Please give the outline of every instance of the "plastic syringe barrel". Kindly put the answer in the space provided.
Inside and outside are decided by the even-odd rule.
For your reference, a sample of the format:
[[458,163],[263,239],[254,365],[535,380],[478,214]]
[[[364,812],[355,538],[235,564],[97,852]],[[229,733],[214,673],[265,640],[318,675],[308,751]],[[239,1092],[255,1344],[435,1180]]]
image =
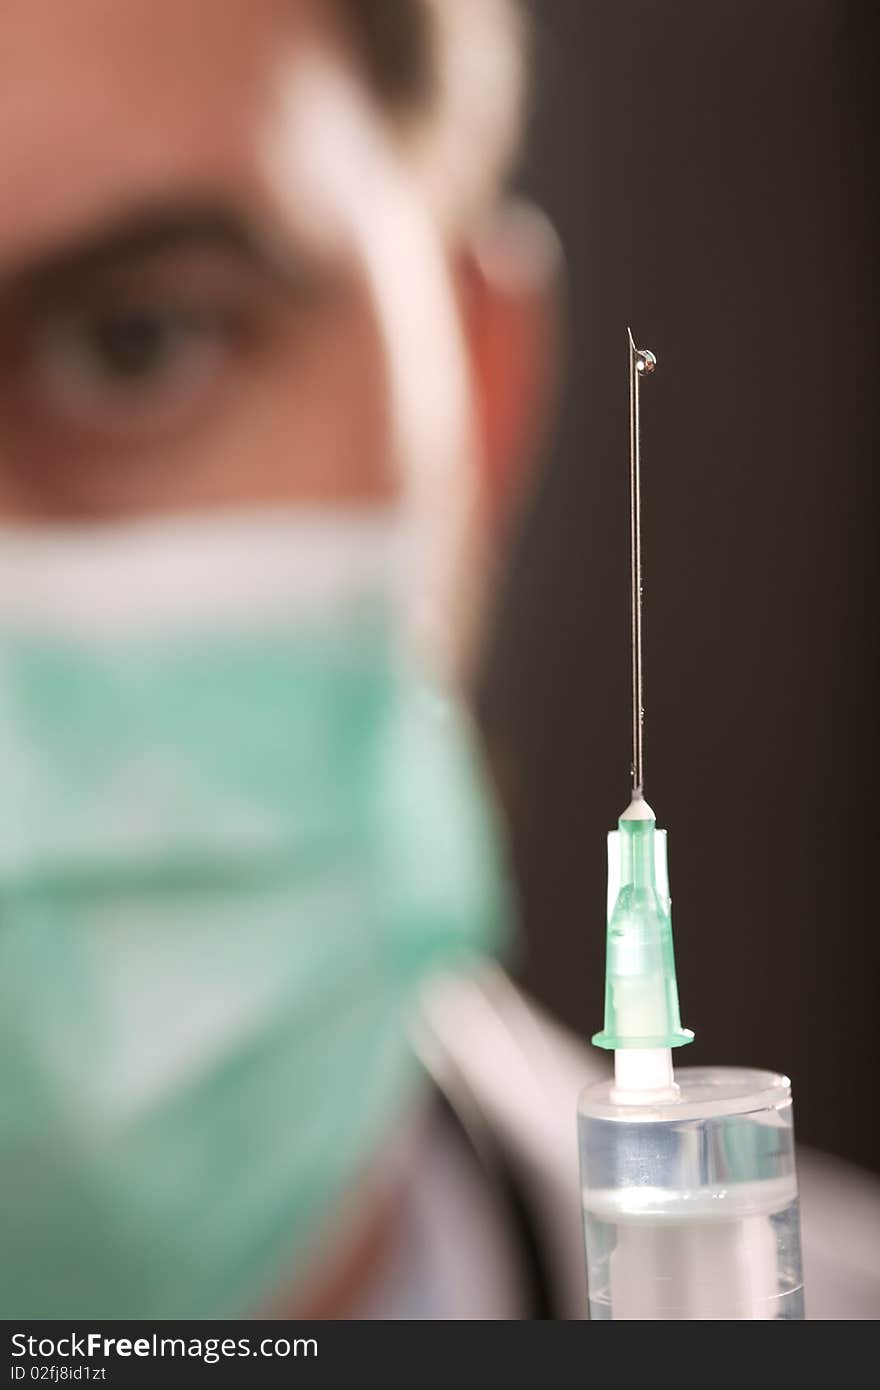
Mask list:
[[769,1072],[723,1068],[677,1068],[678,1093],[673,1100],[644,1104],[619,1104],[611,1080],[587,1088],[580,1097],[578,1123],[591,1318],[604,1319],[798,1319],[804,1316],[799,1220],[790,1083],[787,1078]]

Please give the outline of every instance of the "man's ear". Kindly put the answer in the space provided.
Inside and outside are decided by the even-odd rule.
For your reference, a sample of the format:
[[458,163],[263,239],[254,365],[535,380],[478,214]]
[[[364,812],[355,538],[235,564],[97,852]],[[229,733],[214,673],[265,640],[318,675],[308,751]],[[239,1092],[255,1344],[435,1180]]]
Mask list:
[[557,404],[561,384],[564,334],[563,301],[564,262],[560,243],[544,214],[526,204],[517,203],[505,206],[463,253],[460,280],[465,332],[470,353],[477,434],[483,475],[482,491],[492,527],[505,525],[528,487]]

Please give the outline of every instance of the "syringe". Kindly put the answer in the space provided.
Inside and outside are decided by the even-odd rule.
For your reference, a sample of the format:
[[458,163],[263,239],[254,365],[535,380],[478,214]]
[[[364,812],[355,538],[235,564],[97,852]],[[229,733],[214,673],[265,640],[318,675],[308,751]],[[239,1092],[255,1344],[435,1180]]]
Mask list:
[[630,425],[630,508],[632,715],[631,801],[608,840],[608,906],[605,1029],[593,1038],[594,1045],[615,1051],[615,1092],[635,1098],[674,1092],[671,1049],[693,1041],[692,1031],[681,1028],[673,950],[665,832],[656,829],[654,812],[644,798],[644,719],[642,613],[640,388],[642,378],[655,372],[656,358],[652,352],[638,349],[628,328]]
[[681,1027],[672,938],[666,838],[644,796],[644,723],[642,635],[640,384],[657,366],[653,353],[638,349],[628,329],[630,402],[630,510],[632,675],[632,783],[630,803],[608,838],[608,888],[605,1025],[592,1042],[615,1053],[615,1079],[585,1089],[579,1102],[579,1135],[591,1318],[676,1319],[803,1318],[803,1294],[790,1082],[774,1073],[728,1068],[690,1068],[673,1072],[672,1049],[693,1041],[693,1032]]

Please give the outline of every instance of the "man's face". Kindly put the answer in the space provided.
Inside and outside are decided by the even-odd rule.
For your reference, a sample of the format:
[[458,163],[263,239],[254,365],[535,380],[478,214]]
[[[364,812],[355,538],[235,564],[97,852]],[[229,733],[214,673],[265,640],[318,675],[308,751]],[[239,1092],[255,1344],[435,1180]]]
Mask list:
[[330,6],[317,0],[5,0],[0,10],[0,184],[4,190],[0,237],[0,520],[57,520],[272,502],[355,504],[381,500],[393,491],[386,382],[376,317],[364,277],[339,243],[310,234],[309,191],[287,186],[281,198],[265,154],[286,120],[279,94],[306,53],[330,56],[369,97]]

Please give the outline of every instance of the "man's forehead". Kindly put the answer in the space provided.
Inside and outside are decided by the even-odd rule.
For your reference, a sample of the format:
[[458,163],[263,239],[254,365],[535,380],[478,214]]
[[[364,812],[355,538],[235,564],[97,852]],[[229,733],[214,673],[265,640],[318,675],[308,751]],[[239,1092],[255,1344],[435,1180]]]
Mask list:
[[308,49],[342,48],[332,7],[323,0],[96,0],[5,0],[0,7],[0,179],[4,188],[4,214],[0,227],[0,269],[87,231],[93,223],[107,222],[131,206],[165,199],[175,203],[197,191],[249,200],[261,196],[260,137],[271,117],[277,79]]

